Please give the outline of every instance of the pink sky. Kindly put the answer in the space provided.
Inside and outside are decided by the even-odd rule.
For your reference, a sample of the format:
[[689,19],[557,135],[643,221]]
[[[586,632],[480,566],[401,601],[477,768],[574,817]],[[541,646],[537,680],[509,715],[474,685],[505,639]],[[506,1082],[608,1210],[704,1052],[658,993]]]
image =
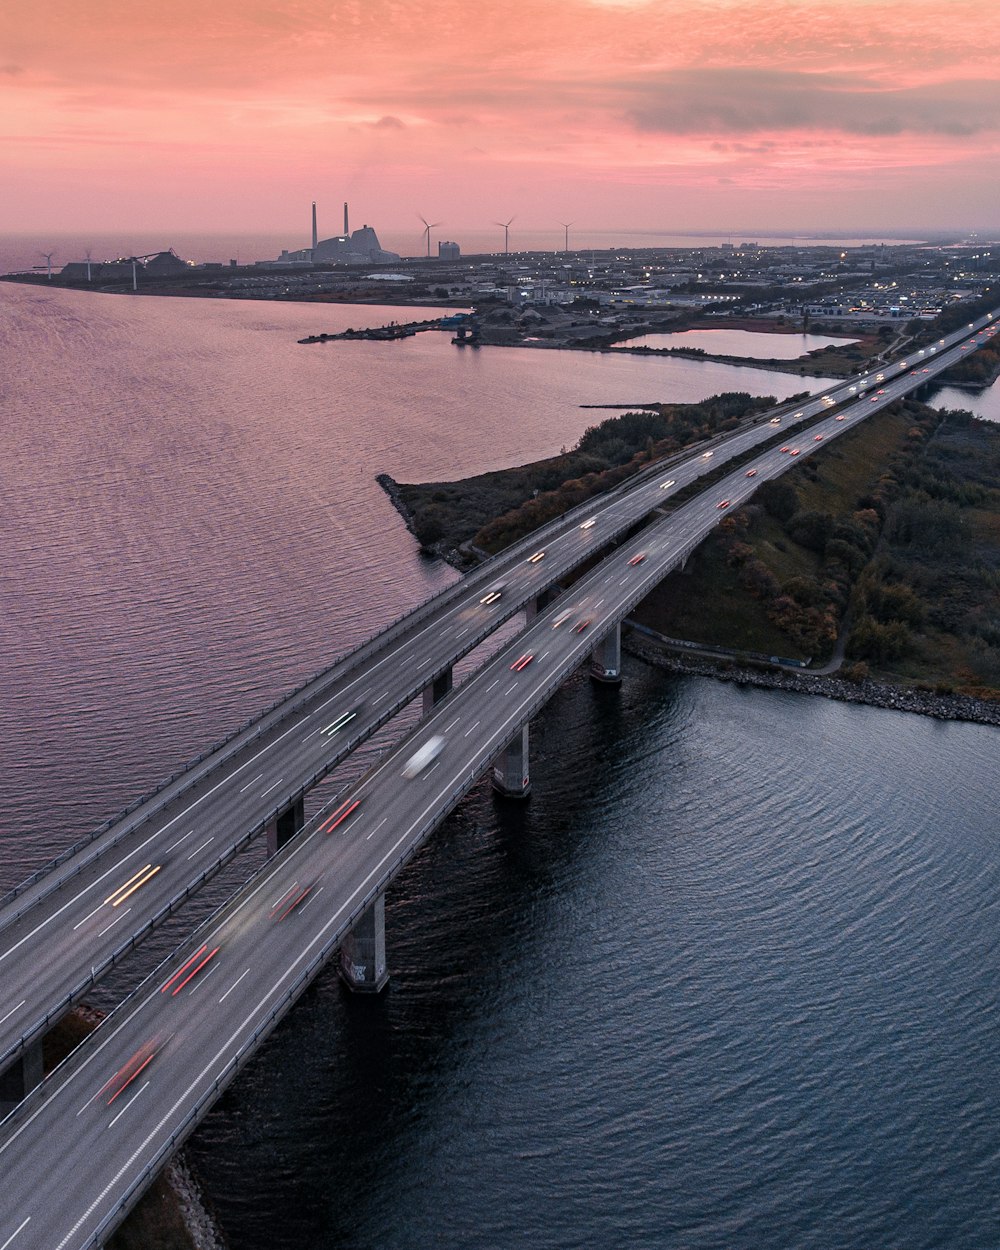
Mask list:
[[1000,229],[1000,22],[984,0],[513,0],[490,4],[450,0],[4,0],[0,7],[0,231],[162,228],[179,230],[288,231],[294,245],[313,198],[326,207],[326,233],[335,232],[340,201],[382,230],[413,230],[417,212],[448,224],[451,238],[516,214],[519,224],[548,228],[570,219],[582,229],[721,230]]

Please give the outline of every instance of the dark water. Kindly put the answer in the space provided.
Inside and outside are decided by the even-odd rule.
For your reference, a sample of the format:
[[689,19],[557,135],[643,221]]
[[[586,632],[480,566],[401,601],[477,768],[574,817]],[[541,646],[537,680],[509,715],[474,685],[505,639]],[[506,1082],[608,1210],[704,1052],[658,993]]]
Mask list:
[[[1000,1244],[1000,1083],[996,1053],[1000,967],[996,731],[666,675],[629,661],[620,691],[596,690],[581,676],[564,687],[532,728],[533,799],[507,809],[476,790],[401,879],[386,903],[391,986],[375,1003],[349,1000],[332,974],[322,977],[197,1133],[192,1149],[234,1250],[546,1247],[988,1247]],[[440,338],[336,349],[297,347],[302,332],[360,322],[358,311],[92,298],[2,289],[0,720],[2,884],[7,886],[245,716],[453,574],[422,560],[371,479],[383,467],[399,477],[447,477],[557,450],[593,419],[577,403],[687,397],[784,379],[705,364],[509,352],[462,355]],[[162,930],[137,966],[171,942]]]

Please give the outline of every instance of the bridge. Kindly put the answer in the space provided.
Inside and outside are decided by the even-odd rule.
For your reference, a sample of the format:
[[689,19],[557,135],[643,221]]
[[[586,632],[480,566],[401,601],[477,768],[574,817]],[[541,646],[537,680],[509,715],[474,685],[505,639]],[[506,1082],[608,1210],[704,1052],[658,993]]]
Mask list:
[[[618,490],[574,510],[416,609],[219,745],[12,893],[0,913],[0,1050],[7,1065],[5,1095],[16,1107],[0,1127],[0,1173],[5,1179],[0,1250],[56,1250],[101,1244],[326,962],[337,954],[342,977],[358,992],[377,992],[387,979],[383,897],[394,877],[476,781],[488,773],[500,792],[519,798],[529,791],[529,722],[562,681],[589,657],[595,677],[615,682],[620,670],[620,621],[698,545],[730,507],[797,462],[773,444],[791,429],[814,422],[791,438],[804,457],[931,378],[996,332],[993,313],[869,378],[852,378],[794,408],[782,408],[708,445],[652,466]],[[256,876],[150,975],[58,1070],[40,1086],[40,1037],[59,1016],[254,836],[265,832],[274,854]],[[418,694],[424,698],[424,717],[361,781],[335,795],[306,823],[302,797],[346,755]],[[520,610],[528,614],[526,628],[452,690],[452,666]],[[722,479],[666,512],[662,505],[720,465],[731,466]],[[549,592],[583,567],[587,570],[549,604]],[[426,767],[411,763],[423,749]]]

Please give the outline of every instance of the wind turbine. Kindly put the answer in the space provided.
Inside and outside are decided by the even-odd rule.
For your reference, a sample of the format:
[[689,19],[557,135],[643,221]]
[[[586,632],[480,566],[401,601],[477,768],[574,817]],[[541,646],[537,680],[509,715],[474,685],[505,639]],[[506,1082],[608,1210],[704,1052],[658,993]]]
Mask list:
[[505,232],[505,244],[504,253],[509,255],[509,227],[515,218],[513,217],[506,222],[496,221],[495,224],[503,227]]
[[565,234],[565,242],[564,251],[568,254],[568,230],[571,225],[575,223],[572,222],[566,223],[560,223],[563,226]]
[[[46,260],[47,276],[48,280],[51,281],[52,271],[52,256],[56,253],[53,251],[47,253],[43,252],[38,253]],[[37,266],[34,268],[41,268],[41,266]]]
[[418,217],[424,224],[425,228],[423,232],[426,240],[426,255],[429,259],[431,255],[430,244],[430,230],[442,224],[442,222],[430,223],[418,213]]

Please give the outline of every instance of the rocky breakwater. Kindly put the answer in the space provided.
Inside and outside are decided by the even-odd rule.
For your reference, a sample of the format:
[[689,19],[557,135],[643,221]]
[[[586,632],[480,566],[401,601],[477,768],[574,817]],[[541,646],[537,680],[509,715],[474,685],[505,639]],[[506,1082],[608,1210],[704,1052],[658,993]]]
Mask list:
[[855,683],[839,677],[734,665],[727,661],[714,662],[706,659],[672,655],[649,640],[631,634],[623,638],[623,650],[653,665],[682,675],[705,676],[746,685],[813,695],[949,720],[963,721],[1000,727],[1000,703],[967,695],[903,687],[867,680]]

